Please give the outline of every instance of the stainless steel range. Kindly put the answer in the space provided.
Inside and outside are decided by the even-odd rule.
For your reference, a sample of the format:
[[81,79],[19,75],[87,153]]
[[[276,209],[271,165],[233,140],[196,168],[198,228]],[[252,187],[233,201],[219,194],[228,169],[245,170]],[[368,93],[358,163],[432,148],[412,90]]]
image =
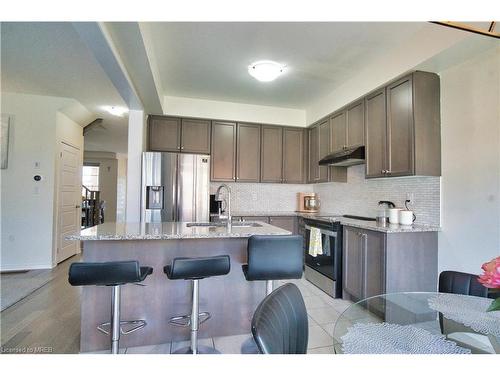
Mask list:
[[342,264],[342,231],[341,219],[344,218],[373,221],[376,219],[350,215],[335,215],[326,217],[304,218],[304,226],[303,230],[304,242],[305,266],[305,275],[306,279],[334,298],[342,298],[342,279],[343,275]]

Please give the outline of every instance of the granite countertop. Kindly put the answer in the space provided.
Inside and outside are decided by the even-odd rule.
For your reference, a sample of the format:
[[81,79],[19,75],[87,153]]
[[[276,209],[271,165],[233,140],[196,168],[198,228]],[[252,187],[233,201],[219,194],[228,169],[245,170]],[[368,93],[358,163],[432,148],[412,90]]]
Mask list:
[[297,216],[328,222],[339,222],[343,225],[364,229],[377,231],[386,233],[425,232],[434,232],[441,231],[441,226],[420,224],[406,225],[392,224],[388,223],[384,226],[376,223],[376,221],[369,221],[343,218],[342,215],[325,212],[313,213],[308,213],[293,211],[283,211],[279,212],[267,211],[254,211],[250,212],[238,211],[231,215],[234,217],[243,216],[249,217],[258,216]]
[[436,232],[441,231],[441,227],[437,226],[421,224],[406,225],[394,224],[387,223],[386,225],[381,225],[374,221],[368,221],[345,218],[340,218],[340,223],[345,226],[355,227],[362,229],[370,230],[387,233],[403,233],[426,232]]
[[85,241],[92,240],[157,240],[198,239],[221,238],[245,238],[255,235],[285,235],[292,234],[288,231],[263,222],[257,222],[262,226],[256,227],[238,227],[233,225],[231,228],[221,226],[188,227],[186,222],[139,223],[120,223],[110,222],[82,230],[80,234],[70,235],[65,238],[69,240],[81,240]]

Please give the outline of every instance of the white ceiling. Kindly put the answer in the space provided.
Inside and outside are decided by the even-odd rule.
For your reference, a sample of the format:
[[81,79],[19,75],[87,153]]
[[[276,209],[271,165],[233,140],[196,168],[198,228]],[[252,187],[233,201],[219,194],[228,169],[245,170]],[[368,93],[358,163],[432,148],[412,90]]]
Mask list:
[[103,125],[106,129],[91,130],[85,137],[85,150],[118,152],[127,153],[127,142],[128,122],[126,117],[121,118],[113,116],[102,110],[101,106],[107,105],[118,106],[125,106],[121,97],[90,51],[70,23],[3,23],[1,25],[1,66],[2,90],[11,92],[73,98],[77,100],[96,116],[104,119]]
[[[359,70],[400,44],[427,24],[425,23],[386,23],[346,22],[318,23],[170,23],[163,22],[149,24],[153,46],[165,95],[208,99],[302,109],[354,76]],[[247,73],[249,63],[263,59],[270,59],[287,65],[288,70],[285,75],[270,83],[258,82]]]

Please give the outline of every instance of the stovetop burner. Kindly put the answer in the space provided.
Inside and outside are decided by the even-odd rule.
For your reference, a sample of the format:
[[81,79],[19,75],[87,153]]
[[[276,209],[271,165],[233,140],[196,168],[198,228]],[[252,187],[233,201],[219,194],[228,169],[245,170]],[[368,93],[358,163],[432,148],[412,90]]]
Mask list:
[[367,221],[376,221],[376,218],[366,217],[362,216],[350,215],[342,215],[342,217],[350,219],[353,219]]

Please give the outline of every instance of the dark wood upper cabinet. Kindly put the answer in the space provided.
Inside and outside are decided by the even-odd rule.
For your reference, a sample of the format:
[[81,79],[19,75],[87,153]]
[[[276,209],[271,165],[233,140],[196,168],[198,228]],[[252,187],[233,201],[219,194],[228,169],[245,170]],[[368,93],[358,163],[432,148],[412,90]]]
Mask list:
[[344,149],[346,145],[346,138],[347,116],[347,112],[344,110],[342,110],[330,117],[330,151],[331,153],[340,151]]
[[365,119],[366,121],[365,125],[366,143],[365,149],[366,159],[366,177],[384,177],[384,171],[386,168],[386,147],[387,132],[386,115],[386,97],[385,88],[382,89],[367,96],[365,100],[366,115]]
[[363,146],[365,144],[364,137],[364,101],[362,100],[348,107],[347,112],[347,123],[346,136],[347,134],[346,146],[349,147]]
[[412,76],[408,76],[392,84],[387,87],[387,120],[388,130],[387,134],[388,152],[388,173],[392,176],[405,176],[414,174],[413,147],[413,104],[412,81]]
[[206,154],[210,154],[210,133],[211,121],[200,119],[184,119],[173,117],[152,115],[148,117],[149,127],[149,151],[170,152],[201,153]]
[[308,158],[309,162],[308,179],[308,183],[316,183],[319,179],[319,167],[318,163],[319,159],[319,137],[318,139],[319,134],[319,130],[318,126],[314,126],[308,130]]
[[149,151],[172,152],[179,152],[181,148],[181,118],[151,115],[148,117],[149,133]]
[[354,103],[332,115],[329,120],[330,124],[330,152],[337,152],[349,147],[361,146],[364,145],[364,101],[362,100]]
[[211,120],[186,119],[182,119],[181,126],[181,152],[190,153],[199,153],[210,154],[210,130]]
[[283,127],[269,126],[264,125],[262,128],[261,155],[261,182],[282,182],[283,176],[282,178],[283,138]]
[[[319,158],[318,162],[330,153],[330,128],[328,120],[321,122],[318,127],[319,131],[319,154],[318,158]],[[318,163],[319,171],[319,177],[318,182],[327,182],[329,177],[329,166],[321,166],[320,167]]]
[[366,107],[365,115],[366,147],[366,178],[420,175],[427,176],[441,176],[440,105],[440,91],[439,78],[436,74],[417,71],[390,84],[385,88],[367,96],[365,103]]
[[283,183],[304,183],[304,159],[305,137],[305,132],[303,129],[283,128]]
[[242,182],[260,182],[260,166],[261,126],[254,124],[245,124],[239,123],[237,126],[237,143],[236,180]]
[[211,181],[234,181],[236,178],[236,139],[237,127],[236,123],[213,121],[212,124],[211,149]]

